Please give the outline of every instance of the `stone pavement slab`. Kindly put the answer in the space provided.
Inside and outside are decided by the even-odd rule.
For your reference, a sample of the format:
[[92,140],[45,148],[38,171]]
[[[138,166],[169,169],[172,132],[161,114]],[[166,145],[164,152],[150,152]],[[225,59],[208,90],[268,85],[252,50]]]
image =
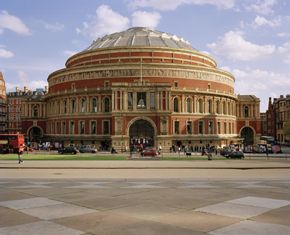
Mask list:
[[4,201],[0,202],[0,206],[7,207],[12,209],[21,210],[19,209],[33,208],[46,206],[53,205],[61,204],[63,203],[58,201],[47,199],[49,198],[38,197],[34,197],[32,198],[31,198],[19,200]]
[[65,217],[68,217],[77,215],[81,215],[90,213],[95,212],[95,210],[89,209],[87,208],[74,205],[65,203],[55,205],[38,207],[34,208],[20,210],[24,213],[41,219],[48,220]]
[[73,229],[47,221],[39,221],[37,222],[20,225],[0,228],[0,235],[41,235],[70,235],[80,235],[84,233],[84,232]]
[[246,197],[228,201],[228,203],[231,203],[245,205],[261,207],[272,209],[273,209],[285,206],[290,205],[290,201],[286,200],[280,200],[268,198],[256,197],[252,197],[248,196],[250,197]]
[[235,203],[222,202],[224,203],[220,203],[200,208],[196,209],[195,211],[210,213],[218,215],[240,218],[246,219],[263,213],[270,210],[267,208],[260,207],[234,204]]
[[210,213],[206,213],[191,211],[179,211],[181,212],[172,213],[172,214],[155,219],[153,220],[155,221],[180,227],[190,229],[197,231],[207,232],[236,223],[240,221],[240,219],[211,214]]
[[290,206],[287,206],[272,210],[266,213],[260,215],[256,217],[251,218],[251,220],[253,220],[259,222],[269,223],[285,225],[290,226],[290,217],[289,219],[290,213]]
[[271,235],[275,234],[284,235],[289,235],[290,233],[290,226],[281,225],[275,224],[264,223],[253,221],[246,220],[236,224],[234,224],[211,232],[208,234],[215,235],[262,235],[260,234],[267,235]]
[[11,209],[3,207],[0,207],[0,227],[4,227],[17,225],[29,223],[39,221],[39,219],[25,214],[21,212]]

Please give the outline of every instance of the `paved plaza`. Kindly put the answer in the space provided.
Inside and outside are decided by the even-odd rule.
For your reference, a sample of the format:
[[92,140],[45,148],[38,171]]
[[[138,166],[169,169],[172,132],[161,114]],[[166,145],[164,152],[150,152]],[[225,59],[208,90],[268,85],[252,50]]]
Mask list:
[[0,234],[19,234],[23,235],[44,234],[74,234],[78,235],[107,234],[210,234],[280,234],[290,235],[290,160],[257,161],[251,160],[233,160],[231,161],[200,161],[192,162],[180,161],[176,162],[148,161],[126,161],[62,162],[26,161],[22,166],[10,161],[0,161]]

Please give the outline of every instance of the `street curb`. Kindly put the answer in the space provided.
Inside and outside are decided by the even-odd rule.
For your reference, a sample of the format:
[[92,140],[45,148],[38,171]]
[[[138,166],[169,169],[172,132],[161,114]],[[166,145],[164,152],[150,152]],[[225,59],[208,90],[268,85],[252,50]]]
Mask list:
[[97,170],[120,170],[125,169],[123,170],[134,169],[145,169],[151,170],[149,169],[168,170],[174,170],[179,169],[183,170],[192,169],[209,169],[238,170],[246,170],[267,169],[290,169],[290,165],[289,167],[280,166],[274,167],[276,166],[270,167],[37,167],[23,166],[19,165],[21,166],[9,167],[0,167],[0,169],[50,169],[54,170],[52,169],[74,170],[74,169],[78,170],[82,169]]

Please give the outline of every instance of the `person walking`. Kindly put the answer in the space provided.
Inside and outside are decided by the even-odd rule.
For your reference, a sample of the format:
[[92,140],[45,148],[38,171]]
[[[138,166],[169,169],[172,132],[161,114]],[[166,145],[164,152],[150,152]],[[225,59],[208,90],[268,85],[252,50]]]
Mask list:
[[22,144],[21,144],[18,149],[18,164],[22,163],[23,161],[22,154],[23,156],[24,148]]

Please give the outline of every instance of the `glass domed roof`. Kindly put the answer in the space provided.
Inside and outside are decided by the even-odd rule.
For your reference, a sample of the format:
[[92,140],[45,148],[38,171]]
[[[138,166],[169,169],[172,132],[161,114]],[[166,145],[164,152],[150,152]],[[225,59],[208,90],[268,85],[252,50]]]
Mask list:
[[171,34],[166,33],[155,30],[152,30],[148,28],[140,27],[129,28],[128,30],[107,35],[94,41],[93,42],[90,47],[88,47],[85,51],[103,48],[118,47],[136,47],[140,46],[151,47],[164,47],[180,49],[195,50],[190,44],[189,42],[184,40],[184,39]]

